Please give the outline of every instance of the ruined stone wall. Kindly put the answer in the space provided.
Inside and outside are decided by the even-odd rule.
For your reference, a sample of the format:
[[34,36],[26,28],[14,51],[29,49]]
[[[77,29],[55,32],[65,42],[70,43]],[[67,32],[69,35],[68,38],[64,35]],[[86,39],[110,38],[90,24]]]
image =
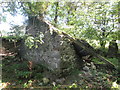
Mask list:
[[43,21],[38,20],[37,18],[36,18],[31,19],[33,18],[29,19],[29,23],[26,30],[26,34],[28,35],[32,35],[33,37],[37,37],[42,33],[44,34],[44,38],[41,40],[45,41],[41,44],[42,43],[37,43],[38,47],[37,48],[33,47],[31,49],[25,45],[24,40],[21,46],[21,53],[22,57],[23,57],[28,60],[31,60],[37,63],[39,63],[49,68],[49,69],[54,71],[69,70],[75,67],[76,66],[75,62],[76,62],[77,57],[75,53],[75,51],[73,47],[70,43],[69,39],[67,38],[63,35],[54,30],[53,29],[50,25]]

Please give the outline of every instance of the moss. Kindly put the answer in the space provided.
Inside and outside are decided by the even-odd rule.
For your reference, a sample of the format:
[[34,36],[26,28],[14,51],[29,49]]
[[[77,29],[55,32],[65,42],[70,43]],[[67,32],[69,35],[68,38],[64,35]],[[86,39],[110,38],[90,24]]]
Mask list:
[[76,65],[75,61],[77,60],[77,56],[76,55],[73,47],[72,47],[68,38],[63,37],[62,39],[63,43],[62,43],[60,51],[61,55],[61,68],[63,68],[63,72],[67,70],[67,72],[72,70],[72,69],[76,67]]

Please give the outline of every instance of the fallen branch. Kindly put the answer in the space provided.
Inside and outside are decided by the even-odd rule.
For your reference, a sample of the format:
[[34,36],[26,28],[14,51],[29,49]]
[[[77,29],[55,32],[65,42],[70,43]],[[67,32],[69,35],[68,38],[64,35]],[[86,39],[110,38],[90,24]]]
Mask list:
[[90,53],[89,54],[98,58],[107,64],[116,69],[118,68],[112,63],[104,57],[96,53],[94,49],[92,48],[90,48],[86,46],[79,40],[79,41],[75,39],[64,33],[61,34],[65,35],[67,38],[71,39],[69,40],[76,44],[81,48],[82,48],[86,51],[88,52],[86,53]]

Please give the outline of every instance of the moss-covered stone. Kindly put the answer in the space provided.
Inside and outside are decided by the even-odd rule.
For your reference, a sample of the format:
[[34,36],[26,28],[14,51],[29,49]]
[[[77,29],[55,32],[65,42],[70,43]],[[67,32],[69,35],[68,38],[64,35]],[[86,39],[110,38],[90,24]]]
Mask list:
[[[25,32],[29,35],[33,36],[35,38],[39,36],[38,33],[43,33],[44,35],[44,37],[42,39],[44,43],[40,44],[42,43],[37,42],[38,47],[37,48],[33,47],[30,50],[24,43],[23,41],[23,44],[21,45],[22,51],[20,51],[25,53],[23,55],[21,54],[25,59],[35,61],[33,62],[39,63],[47,67],[51,70],[56,73],[59,73],[64,71],[68,71],[76,67],[76,62],[75,64],[77,57],[75,53],[75,51],[73,47],[70,42],[70,40],[63,35],[59,31],[54,28],[49,24],[43,21],[40,21],[40,19],[38,23],[38,19],[33,21],[37,21],[37,23],[31,22],[33,23],[29,23],[27,27],[27,32]],[[36,19],[35,17],[34,19]]]

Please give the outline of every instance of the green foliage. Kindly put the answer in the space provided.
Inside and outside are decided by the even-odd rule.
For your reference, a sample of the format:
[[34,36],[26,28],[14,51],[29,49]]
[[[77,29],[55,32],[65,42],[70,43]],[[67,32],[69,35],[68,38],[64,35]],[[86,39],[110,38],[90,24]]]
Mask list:
[[116,81],[112,83],[112,85],[111,89],[118,89],[119,90],[120,89],[120,85],[117,84]]
[[[58,7],[55,3],[41,2],[19,2],[19,5],[17,1],[15,2],[10,2],[6,8],[2,8],[5,9],[3,10],[9,12],[14,15],[17,13],[17,9],[19,9],[24,15],[31,16],[43,16],[46,18],[44,19],[49,19],[54,25],[63,31],[75,38],[83,38],[87,40],[92,44],[94,43],[93,40],[97,40],[101,47],[105,47],[106,42],[110,42],[109,41],[114,39],[116,40],[120,40],[120,34],[119,27],[116,25],[119,23],[119,19],[116,17],[119,17],[118,11],[119,12],[118,6],[118,2],[105,2],[101,3],[97,2],[64,2],[66,1],[59,2],[59,3]],[[12,58],[8,58],[11,60],[3,60],[2,68],[4,72],[3,73],[3,77],[9,79],[7,78],[11,75],[12,78],[22,79],[23,80],[30,79],[30,78],[38,80],[42,80],[43,77],[42,72],[47,69],[46,68],[42,66],[38,66],[34,67],[32,71],[29,70],[28,65],[25,61],[21,62],[19,60],[15,60],[13,56]],[[44,34],[42,33],[38,33],[37,37],[29,36],[19,36],[21,29],[19,26],[15,26],[10,29],[14,30],[15,36],[11,36],[5,37],[9,40],[12,40],[16,42],[18,39],[23,38],[25,39],[25,43],[28,48],[38,48],[39,44],[43,44]],[[93,80],[92,85],[99,86],[109,87],[110,83],[106,80],[109,79],[105,73],[99,72],[98,72],[94,70],[90,72],[94,78],[92,77]],[[116,58],[108,58],[108,60],[117,66],[119,66],[118,63],[118,59]],[[83,81],[86,88],[89,87],[88,85],[90,82],[89,78],[83,78]],[[31,85],[32,81],[32,80],[25,82],[22,87],[28,88]],[[79,74],[84,74],[77,69],[72,71],[71,72],[70,74],[78,75]],[[91,60],[95,63],[100,64],[104,64],[104,62],[100,61],[96,58],[94,58]],[[77,83],[73,83],[73,84],[68,87],[70,88],[76,88],[78,87]],[[112,82],[114,83],[112,87],[113,88],[118,88],[116,82]],[[57,16],[58,22],[56,23],[54,22],[56,14]],[[4,22],[5,18],[1,13],[0,16],[2,16],[2,19]],[[54,88],[56,89],[59,87],[56,85],[54,85]],[[102,52],[106,52],[106,50],[102,48]],[[97,72],[98,77],[95,77],[95,76]],[[55,12],[57,7],[57,14]],[[94,44],[94,46],[97,45],[98,44]],[[120,71],[119,67],[118,68]]]
[[7,40],[12,41],[16,41],[21,39],[25,37],[23,36],[4,36],[1,38],[5,38]]
[[68,87],[70,88],[77,88],[78,87],[76,83],[73,83],[73,84]]
[[55,85],[53,82],[53,85],[52,90],[57,90],[62,87],[60,86],[62,85]]
[[33,81],[31,80],[29,80],[23,84],[23,87],[26,88],[30,88],[32,84]]
[[[119,41],[119,29],[117,25],[117,24],[119,20],[117,19],[119,11],[119,6],[118,2],[101,2],[103,3],[97,2],[68,2],[62,1],[58,3],[60,5],[56,5],[56,3],[54,2],[19,2],[15,1],[17,2],[11,2],[7,4],[9,6],[3,11],[13,12],[13,13],[17,12],[17,9],[20,9],[22,13],[23,13],[28,16],[39,16],[41,15],[48,19],[57,27],[63,31],[64,31],[72,36],[76,38],[82,38],[92,40],[98,40],[100,45],[104,48],[106,44],[106,42],[111,40],[114,39],[118,39]],[[15,26],[14,30],[16,28],[16,35],[18,32],[18,26],[17,29]],[[55,21],[59,21],[57,23],[53,22],[56,20],[54,19],[58,19]],[[32,41],[31,39],[31,44],[33,44]],[[63,27],[63,26],[67,26],[68,27]],[[30,47],[31,48],[33,45],[30,46]],[[37,47],[37,46],[38,45],[34,46]],[[73,28],[70,28],[71,27]]]
[[70,71],[70,75],[74,75],[72,74],[76,75],[82,73],[82,71],[81,73],[79,69],[73,69]]
[[[4,60],[3,61],[2,67],[3,73],[3,82],[7,82],[11,80],[12,81],[13,81],[17,84],[23,85],[21,87],[27,88],[31,87],[32,83],[35,83],[32,81],[38,81],[37,83],[38,86],[39,83],[38,82],[41,82],[42,81],[44,76],[43,73],[44,71],[48,71],[48,69],[41,65],[37,65],[37,64],[33,67],[31,71],[29,69],[28,65],[28,61],[21,61],[17,59],[14,57],[8,57]],[[91,77],[90,79],[88,74],[87,77],[83,71],[81,73],[81,70],[77,69],[72,70],[69,76],[72,80],[72,82],[76,82],[72,84],[65,88],[71,89],[76,88],[90,88],[89,83],[93,85],[92,86],[93,88],[100,87],[100,86],[103,87],[111,87],[111,82],[108,82],[107,79],[112,78],[113,78],[115,77],[110,74],[107,74],[103,72],[99,71],[98,72],[95,68],[94,70],[90,68],[89,71],[90,69],[89,73],[92,75],[92,79]],[[62,87],[61,85],[55,83],[54,85],[53,83],[53,89],[56,90]],[[73,75],[74,77],[72,78],[71,76]],[[80,74],[80,77],[77,76]],[[11,78],[8,77],[12,76],[11,77]],[[43,83],[42,85],[44,85]],[[12,85],[11,87],[13,87]]]
[[37,16],[41,15],[45,13],[47,8],[49,4],[48,2],[26,2],[22,3],[23,5],[22,6],[24,7],[25,13],[29,14],[27,15]]
[[[28,66],[27,65],[28,63],[25,61],[23,63],[20,63],[20,62],[18,64],[14,62],[18,62],[18,60],[16,60],[14,58],[11,58],[11,60],[13,60],[13,62],[10,61],[10,60],[7,60],[5,62],[3,62],[3,70],[5,70],[7,73],[14,73],[14,77],[15,77],[19,79],[20,78],[26,79],[29,78],[32,72],[28,71]],[[10,65],[8,70],[8,67],[5,66]],[[11,65],[12,63],[15,63],[15,64]],[[10,59],[10,58],[9,58]]]
[[97,58],[93,58],[92,61],[97,64],[105,64],[105,63],[101,61]]
[[26,88],[28,88],[30,86],[26,83],[24,83],[23,87]]
[[[68,14],[66,15],[68,16],[64,17],[59,14],[57,15],[63,20],[63,24],[61,22],[58,26],[59,28],[67,33],[73,37],[79,38],[83,38],[91,40],[98,40],[100,44],[104,49],[106,42],[112,39],[119,39],[115,37],[119,35],[115,32],[117,32],[118,28],[116,25],[117,21],[118,22],[116,18],[114,17],[117,17],[117,2],[115,3],[105,2],[101,3],[97,2],[85,3],[87,2],[71,3],[73,2],[67,3],[63,2],[62,1],[63,5],[59,6],[58,14],[59,12],[61,12],[63,8],[65,10],[61,13],[64,15]],[[62,28],[63,26],[63,25],[67,25],[67,27]],[[51,12],[55,12],[52,9],[53,9],[52,7],[50,13]],[[72,26],[74,28],[69,28]],[[79,10],[79,12],[76,11]],[[94,9],[94,13],[93,11]],[[65,22],[64,20],[65,18]]]
[[20,71],[19,70],[15,71],[16,73],[16,77],[19,78],[24,78],[25,79],[30,78],[30,76],[32,72],[30,71]]
[[[116,58],[107,58],[107,60],[114,64],[117,68],[118,66],[118,59]],[[92,61],[97,64],[105,64],[102,60],[101,62],[98,58],[93,58]]]
[[[14,80],[15,85],[20,85],[22,89],[24,86],[24,88],[28,88],[31,87],[31,86],[33,82],[33,80],[36,81],[42,81],[43,76],[44,78],[43,73],[44,71],[48,70],[47,68],[39,64],[39,65],[37,64],[32,67],[32,70],[29,69],[29,65],[28,61],[25,60],[23,61],[20,60],[15,57],[10,56],[10,57],[5,58],[2,63],[2,72],[3,70],[2,75],[2,82],[9,82],[13,83]],[[13,85],[12,85],[8,87],[13,87]]]
[[42,80],[43,76],[41,72],[40,73],[36,73],[34,78],[38,80]]
[[29,47],[31,49],[34,45],[34,37],[30,36],[28,37],[27,37],[25,41],[25,45]]
[[32,66],[32,71],[29,70],[29,66],[28,61],[21,61],[21,62],[17,59],[14,58],[16,57],[9,57],[5,59],[2,64],[3,70],[4,71],[7,73],[11,73],[14,74],[14,77],[20,80],[21,79],[28,79],[32,77],[34,79],[38,80],[42,80],[43,77],[42,72],[46,71],[44,70],[49,70],[47,68],[42,65],[38,64],[36,64],[33,68]]
[[120,61],[116,58],[108,58],[108,60],[118,67],[118,63]]
[[25,40],[25,44],[27,47],[31,49],[31,48],[36,47],[34,48],[38,48],[38,43],[43,44],[44,42],[43,40],[44,36],[44,35],[41,31],[39,35],[40,36],[35,37],[31,36],[27,36]]

